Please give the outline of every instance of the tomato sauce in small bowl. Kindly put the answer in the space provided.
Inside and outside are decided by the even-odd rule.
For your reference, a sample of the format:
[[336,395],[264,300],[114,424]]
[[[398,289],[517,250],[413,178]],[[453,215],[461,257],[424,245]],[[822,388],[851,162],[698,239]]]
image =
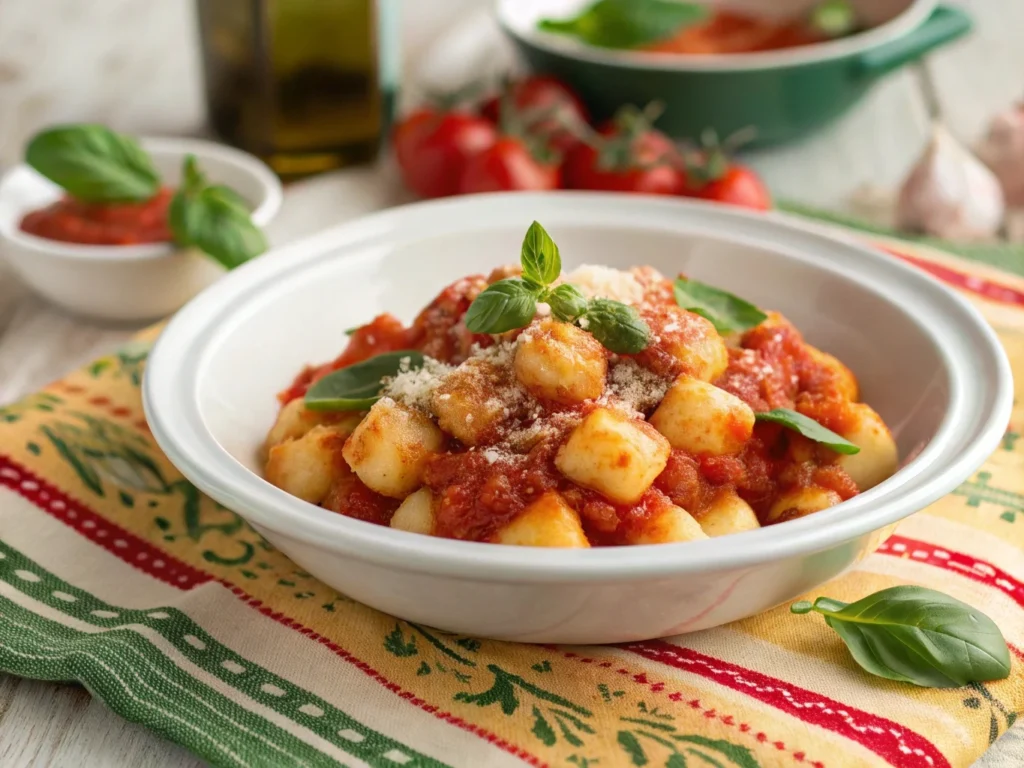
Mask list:
[[19,228],[25,233],[50,240],[85,245],[132,245],[171,242],[172,235],[167,223],[169,207],[174,191],[163,186],[152,198],[143,202],[111,204],[88,203],[67,195],[45,207],[28,213],[20,221]]

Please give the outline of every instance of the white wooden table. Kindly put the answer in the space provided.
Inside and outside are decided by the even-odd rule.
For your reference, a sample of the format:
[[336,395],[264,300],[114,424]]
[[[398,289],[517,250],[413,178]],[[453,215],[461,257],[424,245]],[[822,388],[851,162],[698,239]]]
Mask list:
[[[125,131],[154,134],[200,133],[203,122],[192,3],[138,0],[35,0],[3,4],[0,27],[0,167],[18,161],[25,138],[40,126],[57,121],[103,121]],[[961,138],[974,141],[991,113],[1024,95],[1024,3],[1019,0],[962,0],[978,21],[974,36],[941,52],[921,67],[900,72],[878,86],[856,110],[831,129],[796,146],[765,152],[750,158],[778,196],[823,207],[842,208],[859,185],[895,185],[924,146],[932,119],[939,116]],[[190,754],[111,714],[81,688],[0,677],[0,766],[50,766],[92,768],[157,765],[176,768],[202,765]],[[64,314],[29,293],[0,262],[0,403],[11,401],[94,357],[131,335],[138,328],[98,326]],[[288,188],[282,213],[270,229],[271,242],[279,244],[396,201],[393,183],[386,175],[369,168],[328,175]],[[487,0],[382,1],[403,3],[403,43],[407,71],[413,68],[429,40]],[[976,768],[1024,765],[1024,725],[1000,741]]]

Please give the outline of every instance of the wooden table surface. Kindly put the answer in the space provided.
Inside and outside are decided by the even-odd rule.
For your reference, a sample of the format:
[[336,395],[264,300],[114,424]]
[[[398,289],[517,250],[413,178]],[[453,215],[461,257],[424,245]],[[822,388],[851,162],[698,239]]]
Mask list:
[[[18,160],[24,139],[41,125],[58,121],[104,121],[126,131],[155,134],[193,134],[201,131],[203,120],[191,3],[136,0],[92,0],[87,6],[78,0],[35,0],[31,3],[6,4],[0,14],[0,168]],[[749,160],[766,178],[776,195],[822,207],[843,208],[854,191],[863,184],[895,185],[925,145],[932,120],[939,118],[964,140],[975,141],[991,113],[1024,96],[1024,3],[1019,0],[961,0],[978,22],[973,36],[938,53],[921,66],[901,71],[878,86],[859,107],[830,129],[797,145],[755,155]],[[71,766],[79,768],[157,765],[178,768],[202,765],[190,754],[111,714],[83,689],[0,676],[0,765],[10,768],[26,766]],[[103,326],[69,316],[33,296],[0,262],[0,404],[16,399],[127,339],[138,328]],[[366,168],[321,177],[288,188],[282,213],[269,230],[272,243],[279,244],[396,201],[392,179],[377,169]],[[434,0],[430,3],[405,2],[402,30],[406,69],[412,69],[432,38],[487,0]],[[976,768],[1024,765],[1024,725],[1002,738]]]

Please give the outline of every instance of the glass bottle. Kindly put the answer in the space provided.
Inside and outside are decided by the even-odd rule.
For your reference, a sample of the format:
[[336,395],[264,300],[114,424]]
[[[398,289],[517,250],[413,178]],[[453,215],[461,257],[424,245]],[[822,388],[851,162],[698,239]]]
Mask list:
[[386,130],[394,103],[397,77],[397,47],[392,42],[397,0],[197,0],[207,106],[211,127],[221,139],[263,158],[276,172],[285,177],[297,177],[374,159]]

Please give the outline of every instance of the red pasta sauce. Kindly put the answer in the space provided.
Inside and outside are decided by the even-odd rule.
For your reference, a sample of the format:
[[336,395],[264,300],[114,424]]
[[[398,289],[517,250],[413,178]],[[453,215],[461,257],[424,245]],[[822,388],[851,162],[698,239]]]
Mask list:
[[172,234],[167,223],[169,206],[174,191],[164,187],[152,198],[144,202],[111,204],[89,203],[67,196],[44,208],[29,213],[20,221],[20,229],[26,233],[50,240],[85,245],[134,245],[172,241]]
[[[771,502],[780,491],[816,486],[835,491],[844,500],[856,495],[858,489],[844,470],[821,460],[819,445],[774,423],[758,423],[741,453],[729,456],[697,455],[673,448],[666,468],[635,505],[618,504],[594,491],[573,484],[554,467],[555,456],[574,425],[597,406],[592,400],[573,407],[539,400],[538,410],[511,416],[515,426],[528,426],[532,420],[564,417],[564,425],[549,431],[527,451],[511,451],[496,438],[493,451],[482,445],[470,451],[450,437],[447,451],[429,460],[423,482],[437,501],[434,535],[465,540],[488,541],[534,501],[553,489],[579,514],[587,538],[594,546],[626,545],[634,528],[668,504],[682,507],[698,520],[720,494],[734,492],[751,506],[764,525]],[[780,408],[793,408],[839,432],[850,418],[833,372],[810,355],[800,333],[781,317],[775,317],[743,335],[729,352],[728,368],[713,384],[743,399],[756,412]],[[311,384],[327,373],[387,351],[413,348],[444,362],[456,364],[468,358],[472,345],[491,346],[493,337],[468,333],[462,317],[488,280],[477,274],[447,286],[408,328],[388,313],[352,332],[345,351],[329,364],[305,369],[280,396],[282,404],[303,396]],[[695,342],[692,324],[672,299],[671,282],[659,277],[646,285],[643,315],[652,328],[652,344],[634,359],[643,367],[673,378],[681,371],[668,346]],[[399,502],[376,494],[352,476],[330,493],[323,506],[362,520],[387,525]]]

